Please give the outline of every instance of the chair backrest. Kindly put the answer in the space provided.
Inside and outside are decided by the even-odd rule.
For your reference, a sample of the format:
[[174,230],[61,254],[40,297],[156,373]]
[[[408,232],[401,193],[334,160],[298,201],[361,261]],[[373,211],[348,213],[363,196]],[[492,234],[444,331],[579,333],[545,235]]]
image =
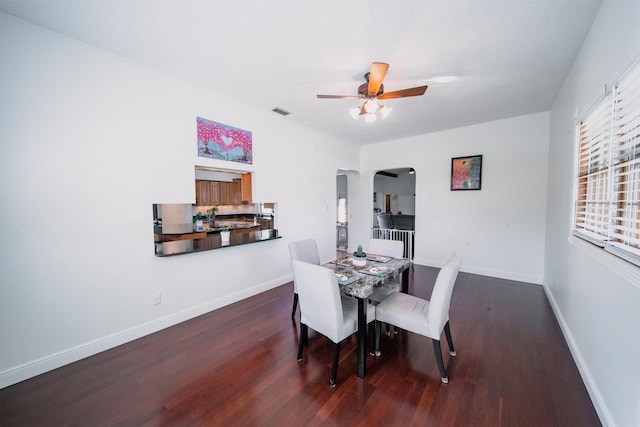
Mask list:
[[291,242],[289,245],[289,249],[291,261],[298,260],[318,265],[320,265],[319,253],[317,245],[315,239],[305,239],[300,241]]
[[393,216],[392,214],[388,214],[386,213],[382,214],[382,213],[377,215],[379,227],[383,229],[394,229]]
[[414,222],[415,224],[415,215],[408,215],[398,214],[393,216],[393,220],[394,228],[398,230],[415,230]]
[[404,252],[404,243],[399,240],[395,240],[375,239],[373,238],[369,240],[367,251],[373,254],[378,255],[389,256],[395,258],[403,258]]
[[340,331],[344,321],[339,287],[336,276],[333,270],[317,265],[298,260],[292,261],[295,279],[297,283],[301,314],[301,323],[326,336],[336,343],[341,341]]
[[[298,260],[317,265],[320,265],[319,253],[316,241],[313,239],[305,239],[303,240],[297,241],[289,243],[289,250],[291,262]],[[294,283],[294,289],[297,294],[297,287],[295,274],[295,270],[293,273]]]
[[440,271],[436,280],[429,304],[427,319],[428,324],[437,332],[441,332],[444,326],[449,319],[448,314],[453,290],[461,263],[460,257],[454,255]]

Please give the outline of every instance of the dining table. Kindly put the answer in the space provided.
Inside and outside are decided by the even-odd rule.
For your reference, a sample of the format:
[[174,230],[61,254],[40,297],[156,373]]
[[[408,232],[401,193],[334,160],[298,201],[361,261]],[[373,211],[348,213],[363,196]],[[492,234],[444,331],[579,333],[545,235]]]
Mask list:
[[358,307],[357,354],[357,376],[366,377],[366,366],[367,316],[366,304],[375,287],[383,286],[391,280],[399,278],[401,282],[401,292],[408,293],[410,260],[403,258],[394,258],[388,256],[366,253],[366,265],[354,265],[353,258],[348,252],[338,251],[336,258],[322,265],[335,271],[341,293],[350,297],[357,299]]

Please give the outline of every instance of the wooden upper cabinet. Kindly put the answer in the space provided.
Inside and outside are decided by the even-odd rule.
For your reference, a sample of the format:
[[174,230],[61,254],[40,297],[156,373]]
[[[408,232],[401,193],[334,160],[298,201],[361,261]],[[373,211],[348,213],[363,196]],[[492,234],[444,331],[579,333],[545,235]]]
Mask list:
[[211,204],[210,185],[209,186],[210,181],[200,180],[196,180],[196,204]]
[[220,204],[220,194],[219,185],[220,183],[216,181],[209,181],[209,192],[210,204]]
[[241,201],[244,202],[252,203],[252,177],[251,173],[246,173],[241,175]]
[[225,205],[247,203],[252,203],[252,196],[251,173],[242,174],[241,178],[234,179],[233,182],[220,181],[196,180],[196,204],[201,205],[214,205],[218,204]]
[[230,185],[230,199],[231,203],[229,204],[233,204],[235,205],[240,204],[241,200],[241,180],[239,179],[233,179],[233,181]]
[[224,182],[220,181],[222,182],[218,182],[219,186],[219,204],[224,204],[222,205],[231,204],[230,189],[231,182]]
[[201,205],[207,205],[218,204],[220,203],[219,186],[219,182],[214,181],[200,180],[196,180],[196,204]]

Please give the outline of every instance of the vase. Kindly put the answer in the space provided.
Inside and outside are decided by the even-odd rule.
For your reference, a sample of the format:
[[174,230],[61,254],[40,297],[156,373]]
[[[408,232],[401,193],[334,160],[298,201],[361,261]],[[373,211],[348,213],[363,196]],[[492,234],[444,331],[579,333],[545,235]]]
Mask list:
[[228,243],[230,238],[230,231],[221,231],[220,234],[222,243]]
[[354,252],[354,256],[351,259],[352,263],[354,266],[355,267],[365,267],[367,262],[366,255],[362,256],[357,256]]

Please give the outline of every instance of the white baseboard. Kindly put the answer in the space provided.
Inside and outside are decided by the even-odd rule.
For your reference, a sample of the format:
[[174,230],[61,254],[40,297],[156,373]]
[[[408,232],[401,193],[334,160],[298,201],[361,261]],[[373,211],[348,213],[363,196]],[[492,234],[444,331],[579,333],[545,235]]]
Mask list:
[[[511,272],[500,270],[490,269],[465,265],[463,261],[460,271],[469,273],[498,278],[534,284],[541,285],[543,281],[542,276],[537,276]],[[426,259],[420,259],[416,258],[413,262],[415,264],[439,268],[443,267],[446,261]]]
[[0,389],[96,354],[172,326],[233,303],[284,284],[291,281],[291,274],[220,298],[154,320],[65,350],[0,372]]
[[580,374],[592,401],[595,409],[603,426],[615,427],[615,422],[594,380],[590,373],[588,366],[585,362],[579,349],[556,301],[550,289],[546,283],[543,283],[543,288],[558,322]]

